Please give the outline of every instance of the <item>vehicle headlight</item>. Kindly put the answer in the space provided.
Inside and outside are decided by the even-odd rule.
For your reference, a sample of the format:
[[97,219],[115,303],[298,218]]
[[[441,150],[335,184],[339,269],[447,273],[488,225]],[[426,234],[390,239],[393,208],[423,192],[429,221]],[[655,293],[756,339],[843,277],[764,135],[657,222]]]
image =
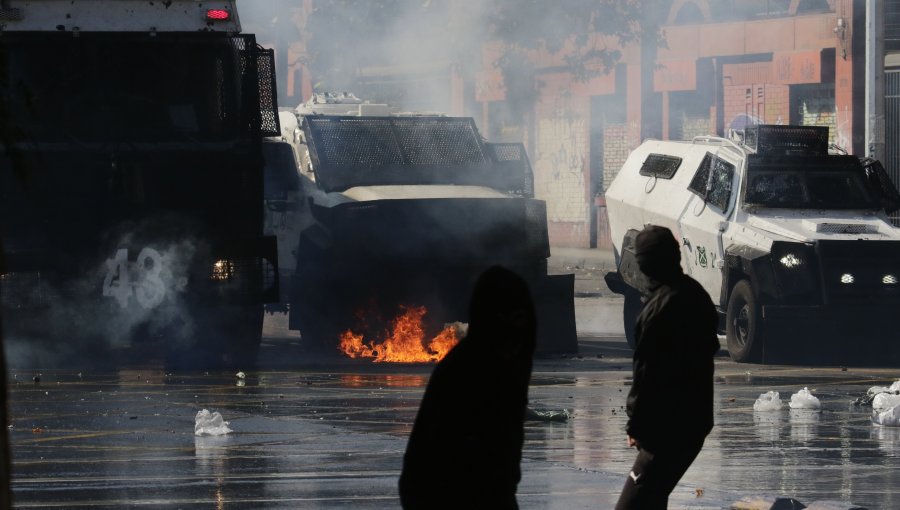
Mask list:
[[214,262],[211,274],[211,279],[218,281],[227,281],[234,277],[235,273],[235,265],[233,261],[226,259],[221,259]]
[[796,255],[792,253],[788,253],[779,259],[779,260],[782,265],[787,268],[793,268],[802,265],[802,260]]
[[896,275],[892,274],[885,274],[882,279],[882,283],[886,285],[895,285],[898,283],[898,279]]
[[840,280],[842,284],[852,284],[855,282],[855,278],[853,274],[848,273],[844,273],[840,276]]
[[773,270],[780,298],[789,303],[808,303],[819,302],[821,298],[820,284],[818,280],[818,266],[817,255],[813,244],[779,241],[772,244],[770,263]]

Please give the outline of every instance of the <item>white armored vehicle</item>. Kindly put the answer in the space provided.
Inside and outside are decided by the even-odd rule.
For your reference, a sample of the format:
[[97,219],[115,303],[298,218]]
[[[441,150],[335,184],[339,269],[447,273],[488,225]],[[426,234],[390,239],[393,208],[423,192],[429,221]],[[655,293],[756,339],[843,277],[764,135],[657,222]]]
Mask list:
[[629,342],[633,346],[633,327],[650,284],[638,269],[633,252],[634,237],[646,223],[669,227],[681,244],[683,269],[704,286],[717,306],[730,355],[737,362],[763,362],[892,363],[900,357],[900,331],[890,323],[900,308],[900,231],[892,226],[886,214],[900,207],[900,197],[880,163],[844,154],[829,154],[827,127],[758,125],[733,133],[731,139],[701,136],[689,142],[647,141],[631,153],[606,195],[618,270],[605,278],[611,290],[625,295],[624,319]]

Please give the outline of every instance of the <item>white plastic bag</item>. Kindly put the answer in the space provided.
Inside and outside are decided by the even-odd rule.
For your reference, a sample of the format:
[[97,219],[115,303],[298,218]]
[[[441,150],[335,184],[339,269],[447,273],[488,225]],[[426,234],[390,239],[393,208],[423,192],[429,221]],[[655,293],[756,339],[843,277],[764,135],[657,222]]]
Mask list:
[[204,408],[196,414],[195,423],[195,436],[202,436],[207,435],[216,436],[228,434],[233,431],[228,426],[229,422],[225,421],[219,412],[211,412]]
[[874,412],[872,419],[872,423],[884,426],[896,427],[900,426],[900,404],[883,412]]
[[900,405],[900,395],[896,395],[891,393],[877,393],[872,400],[873,411],[882,412],[894,407]]
[[873,386],[867,390],[867,395],[871,397],[881,393],[900,394],[900,379],[888,387],[884,386]]
[[755,402],[753,406],[754,411],[763,412],[768,412],[781,410],[782,402],[778,391],[769,391],[768,392],[761,394]]
[[791,396],[791,400],[788,406],[792,409],[805,409],[818,410],[821,406],[819,399],[811,394],[805,386],[804,388]]

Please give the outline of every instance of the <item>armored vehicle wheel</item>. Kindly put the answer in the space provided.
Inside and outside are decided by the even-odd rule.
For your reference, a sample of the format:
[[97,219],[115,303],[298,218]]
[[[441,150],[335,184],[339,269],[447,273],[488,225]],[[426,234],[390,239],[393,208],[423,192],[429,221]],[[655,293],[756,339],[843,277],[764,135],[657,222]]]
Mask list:
[[728,303],[726,315],[726,331],[727,345],[730,356],[735,362],[756,362],[760,360],[761,348],[761,323],[760,310],[751,285],[748,280],[741,280],[735,286],[731,293]]
[[637,291],[631,290],[627,290],[624,294],[623,321],[627,343],[633,351],[636,347],[636,334],[635,329],[638,317],[642,308],[641,296]]

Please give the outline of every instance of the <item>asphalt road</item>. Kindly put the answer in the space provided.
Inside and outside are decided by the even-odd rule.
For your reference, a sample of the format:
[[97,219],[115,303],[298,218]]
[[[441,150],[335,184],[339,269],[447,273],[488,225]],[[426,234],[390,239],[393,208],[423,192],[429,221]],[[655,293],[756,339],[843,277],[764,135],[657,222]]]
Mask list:
[[[232,373],[167,373],[154,361],[109,371],[44,370],[40,367],[12,366],[9,376],[15,501],[17,508],[399,508],[396,485],[406,440],[431,367],[427,365],[391,365],[304,356],[296,337],[278,334],[278,324],[269,323],[259,366],[240,380]],[[700,456],[673,493],[671,508],[722,508],[746,495],[763,494],[791,496],[808,504],[815,500],[840,500],[874,508],[898,508],[900,430],[871,425],[870,410],[850,403],[872,385],[887,384],[900,377],[900,370],[778,367],[734,364],[724,354],[717,359],[716,426]],[[579,356],[537,360],[530,393],[531,406],[538,410],[568,410],[573,416],[565,423],[528,422],[519,499],[522,509],[611,508],[634,456],[624,440],[624,401],[630,378],[630,354],[621,336],[582,336]],[[822,400],[821,412],[781,411],[769,414],[753,413],[752,404],[762,391],[778,390],[784,399],[805,386]],[[234,431],[224,437],[194,437],[194,416],[201,408],[221,412]],[[435,490],[445,490],[441,481],[435,479]],[[604,304],[615,312],[614,300]]]

